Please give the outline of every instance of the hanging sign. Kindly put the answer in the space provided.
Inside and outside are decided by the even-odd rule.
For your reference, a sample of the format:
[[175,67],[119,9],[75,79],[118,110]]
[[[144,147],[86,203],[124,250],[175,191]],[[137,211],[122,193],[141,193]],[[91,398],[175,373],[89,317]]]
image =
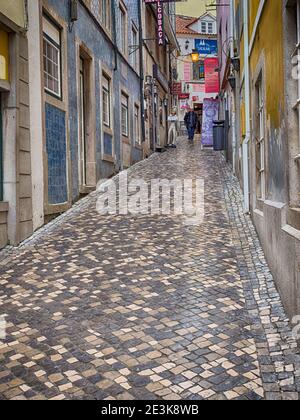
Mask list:
[[157,6],[157,31],[158,45],[161,46],[165,46],[166,42],[165,32],[164,27],[164,3],[169,3],[173,2],[182,1],[183,0],[145,0],[143,1],[147,4],[156,4]]
[[178,94],[178,98],[181,100],[188,99],[190,98],[190,94],[188,93],[183,93],[179,95]]
[[164,22],[164,12],[163,3],[162,1],[158,1],[157,4],[157,32],[158,42],[159,46],[163,46],[165,45],[165,41]]
[[182,83],[180,82],[173,82],[171,85],[171,93],[174,95],[178,95],[182,94]]
[[195,42],[195,49],[197,49],[200,55],[217,55],[218,51],[218,45],[217,40],[205,39],[196,39]]
[[220,88],[219,77],[218,67],[219,63],[218,62],[218,58],[207,58],[204,65],[205,67],[205,93],[219,93]]

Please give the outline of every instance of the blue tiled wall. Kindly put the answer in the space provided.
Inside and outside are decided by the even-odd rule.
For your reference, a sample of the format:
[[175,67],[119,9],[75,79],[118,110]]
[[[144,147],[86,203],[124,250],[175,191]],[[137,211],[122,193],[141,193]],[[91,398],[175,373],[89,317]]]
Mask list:
[[[102,159],[103,154],[112,155],[112,140],[114,143],[114,152],[116,156],[116,167],[120,168],[122,156],[121,151],[121,144],[120,97],[120,90],[124,88],[131,93],[131,103],[140,101],[139,85],[139,77],[127,63],[119,56],[115,62],[114,48],[83,6],[82,2],[78,2],[78,20],[74,24],[71,31],[67,31],[67,39],[68,71],[68,111],[69,119],[67,123],[70,137],[71,173],[71,197],[74,202],[79,196],[78,149],[78,128],[77,87],[78,69],[76,65],[76,50],[75,46],[76,40],[81,41],[92,53],[94,60],[94,67],[96,118],[95,126],[96,142],[96,169],[97,179],[110,177],[114,172],[115,168],[113,164]],[[100,75],[98,62],[110,70],[113,80],[113,120],[114,134],[113,139],[106,137],[103,132],[102,121],[101,96],[101,89],[99,85]],[[133,22],[138,26],[138,10],[139,0],[124,0],[128,13],[128,34],[131,38],[131,30]],[[69,2],[65,0],[47,0],[47,4],[67,23],[69,18]],[[140,150],[134,148],[134,161],[140,160],[143,156]],[[117,12],[119,8],[119,0],[113,0]],[[122,66],[126,68],[125,77],[121,73]],[[133,116],[130,115],[130,126],[133,126]],[[130,38],[127,43],[133,44]]]
[[104,154],[109,156],[113,156],[113,141],[112,136],[106,133],[104,133]]
[[64,112],[49,104],[45,104],[46,128],[46,143],[48,162],[48,200],[49,204],[60,204],[68,201],[67,171],[66,148],[66,117]]

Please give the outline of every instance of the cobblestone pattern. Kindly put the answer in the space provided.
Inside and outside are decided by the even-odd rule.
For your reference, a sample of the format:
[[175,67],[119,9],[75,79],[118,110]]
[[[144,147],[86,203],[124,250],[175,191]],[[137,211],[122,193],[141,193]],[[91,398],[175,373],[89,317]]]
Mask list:
[[243,284],[246,306],[250,316],[253,334],[255,339],[258,355],[258,359],[265,392],[265,396],[267,400],[288,399],[299,399],[300,385],[300,356],[296,341],[293,337],[290,325],[282,304],[280,296],[276,289],[272,275],[269,269],[258,237],[250,217],[243,214],[243,203],[238,182],[228,170],[227,166],[222,166],[225,182],[225,198],[232,227],[233,237],[236,248],[237,260]]
[[3,313],[7,314],[7,338],[0,343],[0,399],[212,399],[298,399],[300,390],[299,375],[299,356],[280,300],[249,217],[244,215],[238,183],[231,175],[219,155],[211,151],[201,151],[199,144],[192,146],[182,140],[178,148],[139,164],[129,171],[130,178],[183,178],[204,177],[206,189],[206,218],[202,226],[185,226],[179,216],[99,216],[95,209],[97,194],[92,194],[64,215],[43,229],[19,249],[4,254],[0,268],[0,302]]

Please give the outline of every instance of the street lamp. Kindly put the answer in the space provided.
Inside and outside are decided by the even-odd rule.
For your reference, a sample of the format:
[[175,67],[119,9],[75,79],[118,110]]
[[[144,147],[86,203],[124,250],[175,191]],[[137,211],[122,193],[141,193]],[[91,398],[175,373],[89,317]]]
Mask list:
[[195,63],[199,62],[200,57],[199,52],[197,49],[193,49],[192,53],[191,54],[191,58],[193,63]]

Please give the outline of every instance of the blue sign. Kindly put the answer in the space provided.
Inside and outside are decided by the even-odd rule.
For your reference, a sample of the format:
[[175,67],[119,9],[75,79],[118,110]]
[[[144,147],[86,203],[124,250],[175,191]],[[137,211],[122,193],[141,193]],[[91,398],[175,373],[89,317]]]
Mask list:
[[196,39],[195,42],[195,49],[198,50],[198,51],[200,55],[217,55],[218,53],[218,45],[217,40],[205,39]]

